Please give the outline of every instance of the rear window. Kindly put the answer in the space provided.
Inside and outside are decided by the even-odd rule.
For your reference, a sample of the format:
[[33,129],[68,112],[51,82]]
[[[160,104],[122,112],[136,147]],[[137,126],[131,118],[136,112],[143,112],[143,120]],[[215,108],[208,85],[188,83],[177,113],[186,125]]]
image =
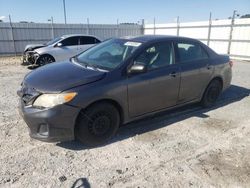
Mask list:
[[193,61],[197,60],[204,59],[208,58],[208,56],[204,49],[198,44],[188,43],[184,43],[180,42],[182,43],[177,43],[177,45],[179,60],[180,62]]

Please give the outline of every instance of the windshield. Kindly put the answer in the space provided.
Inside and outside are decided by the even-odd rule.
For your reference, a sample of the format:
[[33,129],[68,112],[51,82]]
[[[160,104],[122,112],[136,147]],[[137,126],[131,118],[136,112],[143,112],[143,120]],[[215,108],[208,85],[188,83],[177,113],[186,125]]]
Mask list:
[[141,44],[142,43],[130,41],[123,39],[112,39],[101,43],[77,56],[76,61],[81,64],[86,66],[90,66],[110,71],[111,70],[115,69],[117,67],[131,55]]
[[46,43],[46,45],[51,45],[57,42],[63,38],[61,37],[57,37],[59,38],[56,38]]

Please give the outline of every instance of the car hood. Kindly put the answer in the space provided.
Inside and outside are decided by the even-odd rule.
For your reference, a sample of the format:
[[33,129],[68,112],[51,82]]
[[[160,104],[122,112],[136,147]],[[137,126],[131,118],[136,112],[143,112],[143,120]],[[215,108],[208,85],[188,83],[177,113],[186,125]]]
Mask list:
[[45,44],[28,44],[30,45],[26,45],[25,50],[25,51],[30,50],[32,50],[40,48],[46,46]]
[[25,76],[23,84],[27,85],[28,87],[33,88],[38,91],[44,93],[56,93],[61,92],[68,89],[97,81],[103,78],[106,74],[106,72],[97,71],[97,70],[88,69],[77,64],[73,63],[69,61],[65,61],[63,62],[58,62],[47,65],[39,68],[31,72]]

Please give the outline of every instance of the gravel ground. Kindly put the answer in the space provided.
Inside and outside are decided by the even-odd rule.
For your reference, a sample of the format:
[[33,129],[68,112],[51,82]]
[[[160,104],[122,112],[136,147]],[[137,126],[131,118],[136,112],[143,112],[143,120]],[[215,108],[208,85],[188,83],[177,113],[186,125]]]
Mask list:
[[250,62],[236,62],[233,67],[234,73],[232,85],[221,97],[217,105],[211,109],[202,109],[196,105],[165,113],[123,126],[119,131],[117,136],[106,145],[101,147],[90,149],[85,148],[76,142],[54,143],[44,143],[29,138],[27,126],[20,117],[17,109],[18,99],[16,92],[25,74],[30,71],[26,67],[20,66],[20,58],[0,58],[0,125],[1,129],[0,136],[0,187],[250,187],[250,96]]

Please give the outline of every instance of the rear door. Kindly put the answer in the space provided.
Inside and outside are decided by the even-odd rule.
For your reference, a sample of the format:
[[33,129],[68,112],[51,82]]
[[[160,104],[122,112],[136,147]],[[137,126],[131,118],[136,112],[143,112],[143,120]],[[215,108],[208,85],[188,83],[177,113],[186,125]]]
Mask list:
[[54,56],[56,60],[57,61],[64,60],[74,56],[78,54],[79,52],[78,48],[80,41],[80,40],[79,36],[75,36],[73,37],[69,37],[59,42],[63,45],[62,46],[54,48]]
[[134,64],[145,64],[147,67],[147,72],[128,76],[128,92],[129,114],[132,117],[138,116],[147,113],[159,110],[176,105],[178,97],[179,88],[180,80],[180,71],[178,65],[175,64],[173,47],[172,42],[161,42],[152,45],[143,50],[143,51],[138,57],[134,59]]
[[202,46],[198,42],[188,41],[181,41],[175,43],[176,58],[177,62],[180,66],[181,70],[181,80],[179,96],[178,103],[183,103],[191,101],[197,99],[201,96],[204,89],[207,85],[211,78],[213,72],[213,68],[210,64],[210,62],[208,54]]
[[79,53],[83,52],[84,51],[94,45],[101,42],[99,41],[101,40],[96,39],[95,37],[89,36],[81,36],[80,38]]

